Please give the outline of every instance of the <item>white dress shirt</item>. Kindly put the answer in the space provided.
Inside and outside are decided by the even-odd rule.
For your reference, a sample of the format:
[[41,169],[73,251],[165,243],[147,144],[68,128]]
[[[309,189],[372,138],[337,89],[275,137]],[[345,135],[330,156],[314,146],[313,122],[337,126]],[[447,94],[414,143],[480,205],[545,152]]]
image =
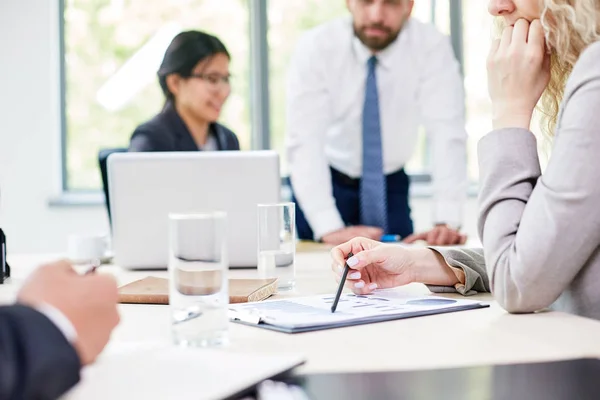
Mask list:
[[[362,115],[364,103],[368,59],[373,55],[354,34],[351,19],[344,17],[317,27],[305,33],[300,39],[293,57],[288,78],[287,109],[287,147],[291,178],[295,195],[317,239],[330,232],[343,228],[344,224],[334,202],[329,166],[351,177],[358,178],[362,172]],[[467,188],[466,167],[466,144],[464,91],[458,63],[455,59],[449,39],[433,26],[409,18],[395,42],[377,54],[378,62],[376,70],[380,108],[384,173],[389,174],[402,169],[414,153],[420,124],[424,125],[430,139],[434,196],[433,221],[460,226]]]
[[203,151],[217,151],[219,150],[219,146],[217,140],[217,139],[214,135],[210,134],[209,134],[204,145],[202,148]]

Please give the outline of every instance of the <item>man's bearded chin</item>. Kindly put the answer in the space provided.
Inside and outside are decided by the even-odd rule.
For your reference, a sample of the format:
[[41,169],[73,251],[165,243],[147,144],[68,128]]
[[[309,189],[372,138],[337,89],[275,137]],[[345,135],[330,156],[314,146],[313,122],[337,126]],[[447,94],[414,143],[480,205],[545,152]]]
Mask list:
[[[401,30],[401,29],[395,32],[389,28],[377,25],[377,26],[362,27],[360,28],[354,27],[354,33],[365,46],[373,50],[378,51],[383,50],[396,40]],[[370,28],[375,28],[383,30],[387,34],[383,37],[371,37],[366,35],[365,31]]]

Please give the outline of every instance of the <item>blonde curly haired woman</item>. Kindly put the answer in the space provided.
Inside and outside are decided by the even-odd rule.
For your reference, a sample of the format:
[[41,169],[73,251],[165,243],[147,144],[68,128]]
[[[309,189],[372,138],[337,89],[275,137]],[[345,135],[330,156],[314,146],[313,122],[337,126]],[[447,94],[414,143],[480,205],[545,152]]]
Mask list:
[[[488,60],[488,84],[493,106],[493,130],[479,142],[480,190],[479,231],[484,250],[453,249],[404,249],[358,238],[332,250],[334,270],[339,278],[340,266],[349,252],[356,254],[347,261],[352,270],[346,285],[360,294],[413,282],[429,283],[433,291],[455,290],[464,294],[480,291],[491,291],[499,303],[510,312],[532,312],[550,307],[600,320],[600,0],[490,0],[489,12],[505,21],[502,37],[493,43]],[[529,129],[534,108],[539,104],[545,120],[543,128],[549,136],[554,136],[552,152],[547,168],[542,176],[537,152],[536,139]]]

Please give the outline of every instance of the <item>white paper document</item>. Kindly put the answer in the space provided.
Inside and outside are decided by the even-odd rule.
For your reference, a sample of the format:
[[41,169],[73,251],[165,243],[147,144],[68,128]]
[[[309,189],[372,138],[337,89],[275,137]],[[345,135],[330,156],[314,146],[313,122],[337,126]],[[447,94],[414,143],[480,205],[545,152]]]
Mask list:
[[435,314],[437,313],[484,307],[481,302],[477,301],[429,296],[418,297],[405,295],[396,290],[381,290],[369,295],[357,295],[349,293],[345,293],[341,296],[335,313],[330,312],[335,295],[325,295],[231,305],[230,318],[250,324],[262,324],[275,326],[288,329],[345,325],[352,322],[358,322],[362,323],[396,319],[413,316]]

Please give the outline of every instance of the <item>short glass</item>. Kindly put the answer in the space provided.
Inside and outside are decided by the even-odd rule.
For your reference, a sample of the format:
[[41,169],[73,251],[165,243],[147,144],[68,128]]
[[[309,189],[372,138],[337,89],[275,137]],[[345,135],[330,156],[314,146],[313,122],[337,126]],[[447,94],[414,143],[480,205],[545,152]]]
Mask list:
[[295,204],[291,202],[287,203],[269,204],[258,204],[258,270],[261,278],[278,278],[278,290],[290,290],[294,288],[295,284],[295,253],[296,241],[295,218]]

